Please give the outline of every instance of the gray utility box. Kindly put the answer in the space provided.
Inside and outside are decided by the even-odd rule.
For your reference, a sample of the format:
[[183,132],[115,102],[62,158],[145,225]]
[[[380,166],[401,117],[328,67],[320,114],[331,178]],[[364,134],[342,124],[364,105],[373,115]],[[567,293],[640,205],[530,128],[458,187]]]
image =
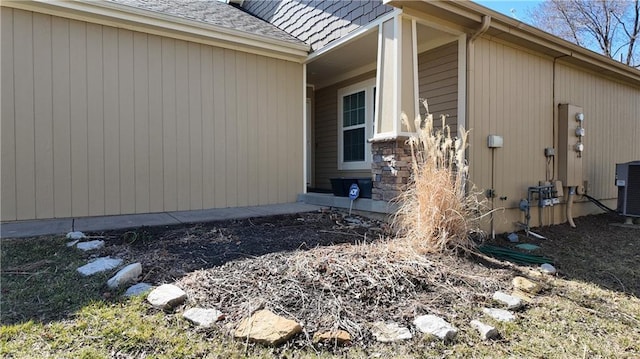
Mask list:
[[640,217],[640,161],[634,161],[626,163],[616,164],[615,183],[618,188],[618,194],[617,211],[625,216],[636,217]]

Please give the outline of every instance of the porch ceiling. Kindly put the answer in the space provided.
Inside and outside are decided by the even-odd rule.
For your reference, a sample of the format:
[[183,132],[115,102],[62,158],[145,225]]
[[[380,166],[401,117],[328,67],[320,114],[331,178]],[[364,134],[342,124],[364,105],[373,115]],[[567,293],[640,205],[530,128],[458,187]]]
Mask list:
[[[377,63],[378,33],[377,27],[355,38],[348,40],[323,52],[320,52],[307,63],[307,83],[313,85],[318,89],[376,69]],[[457,37],[422,24],[417,24],[418,52],[425,51],[455,40]]]
[[327,51],[320,53],[307,64],[307,83],[315,85],[318,88],[324,87],[362,73],[376,69],[377,50],[378,42],[378,32],[373,29],[372,30],[354,39],[347,41],[336,46]]

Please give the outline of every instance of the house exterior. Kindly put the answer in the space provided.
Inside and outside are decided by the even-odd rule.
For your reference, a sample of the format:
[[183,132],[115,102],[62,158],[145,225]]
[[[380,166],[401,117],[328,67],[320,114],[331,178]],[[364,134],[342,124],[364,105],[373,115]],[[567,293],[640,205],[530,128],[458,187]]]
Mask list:
[[[471,129],[468,154],[471,182],[488,197],[495,211],[491,226],[496,232],[516,230],[524,217],[519,205],[530,187],[562,180],[561,203],[531,211],[530,226],[565,222],[568,192],[587,193],[613,207],[618,192],[614,184],[614,164],[640,159],[640,72],[468,1],[236,1],[236,6],[219,2],[117,0],[104,2],[57,3],[10,1],[2,2],[2,221],[228,207],[291,202],[308,188],[329,190],[331,177],[370,178],[373,183],[372,198],[359,203],[386,203],[397,195],[410,176],[405,140],[415,130],[401,120],[424,113],[417,99],[426,99],[435,118],[444,114],[453,130]],[[597,212],[598,208],[577,196],[572,216]],[[488,147],[489,136],[503,145]],[[313,203],[319,199],[310,194],[303,198]],[[584,128],[584,136],[576,136],[576,127]],[[575,121],[579,112],[585,120]]]

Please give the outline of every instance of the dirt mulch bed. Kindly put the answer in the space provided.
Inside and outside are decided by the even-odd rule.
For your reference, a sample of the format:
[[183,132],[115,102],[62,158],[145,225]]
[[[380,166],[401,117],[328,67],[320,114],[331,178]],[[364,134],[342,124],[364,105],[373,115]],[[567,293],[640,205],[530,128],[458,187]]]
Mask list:
[[[214,307],[226,313],[226,323],[233,323],[260,308],[265,308],[303,323],[306,333],[311,336],[316,330],[345,329],[358,341],[372,341],[368,326],[378,320],[395,322],[408,326],[415,316],[430,313],[440,314],[454,323],[465,325],[469,319],[459,310],[472,311],[490,303],[493,292],[508,287],[512,270],[497,268],[493,264],[462,257],[421,256],[411,252],[401,242],[388,240],[389,231],[387,223],[334,211],[322,211],[309,213],[200,224],[191,226],[145,228],[135,231],[122,231],[103,233],[107,244],[100,256],[109,255],[141,262],[144,269],[144,281],[156,284],[176,281],[189,295],[188,306]],[[293,345],[309,345],[308,338],[300,338]]]

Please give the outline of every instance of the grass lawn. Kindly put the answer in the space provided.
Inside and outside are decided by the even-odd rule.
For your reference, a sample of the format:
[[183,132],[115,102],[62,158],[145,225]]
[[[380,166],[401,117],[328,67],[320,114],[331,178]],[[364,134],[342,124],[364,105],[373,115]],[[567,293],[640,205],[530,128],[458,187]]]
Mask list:
[[[42,237],[30,239],[2,239],[2,252],[0,356],[6,358],[144,358],[242,358],[246,357],[269,358],[328,358],[333,357],[366,358],[474,357],[579,358],[640,358],[640,300],[635,293],[608,289],[593,282],[557,277],[547,277],[544,292],[519,313],[514,323],[500,323],[479,314],[479,306],[450,303],[460,315],[452,321],[460,330],[456,339],[448,343],[417,333],[413,339],[395,344],[383,344],[372,341],[341,348],[304,346],[289,343],[275,349],[234,340],[226,334],[225,322],[211,329],[199,329],[184,320],[179,313],[165,313],[153,308],[141,298],[124,298],[120,292],[108,292],[105,283],[110,274],[82,277],[74,269],[86,263],[88,255],[65,246],[66,239],[59,237]],[[485,322],[497,327],[502,336],[498,339],[484,342],[468,324],[468,319],[481,316]],[[624,268],[631,278],[637,278],[640,267]],[[514,277],[522,268],[514,267]],[[617,276],[622,283],[628,279]]]

